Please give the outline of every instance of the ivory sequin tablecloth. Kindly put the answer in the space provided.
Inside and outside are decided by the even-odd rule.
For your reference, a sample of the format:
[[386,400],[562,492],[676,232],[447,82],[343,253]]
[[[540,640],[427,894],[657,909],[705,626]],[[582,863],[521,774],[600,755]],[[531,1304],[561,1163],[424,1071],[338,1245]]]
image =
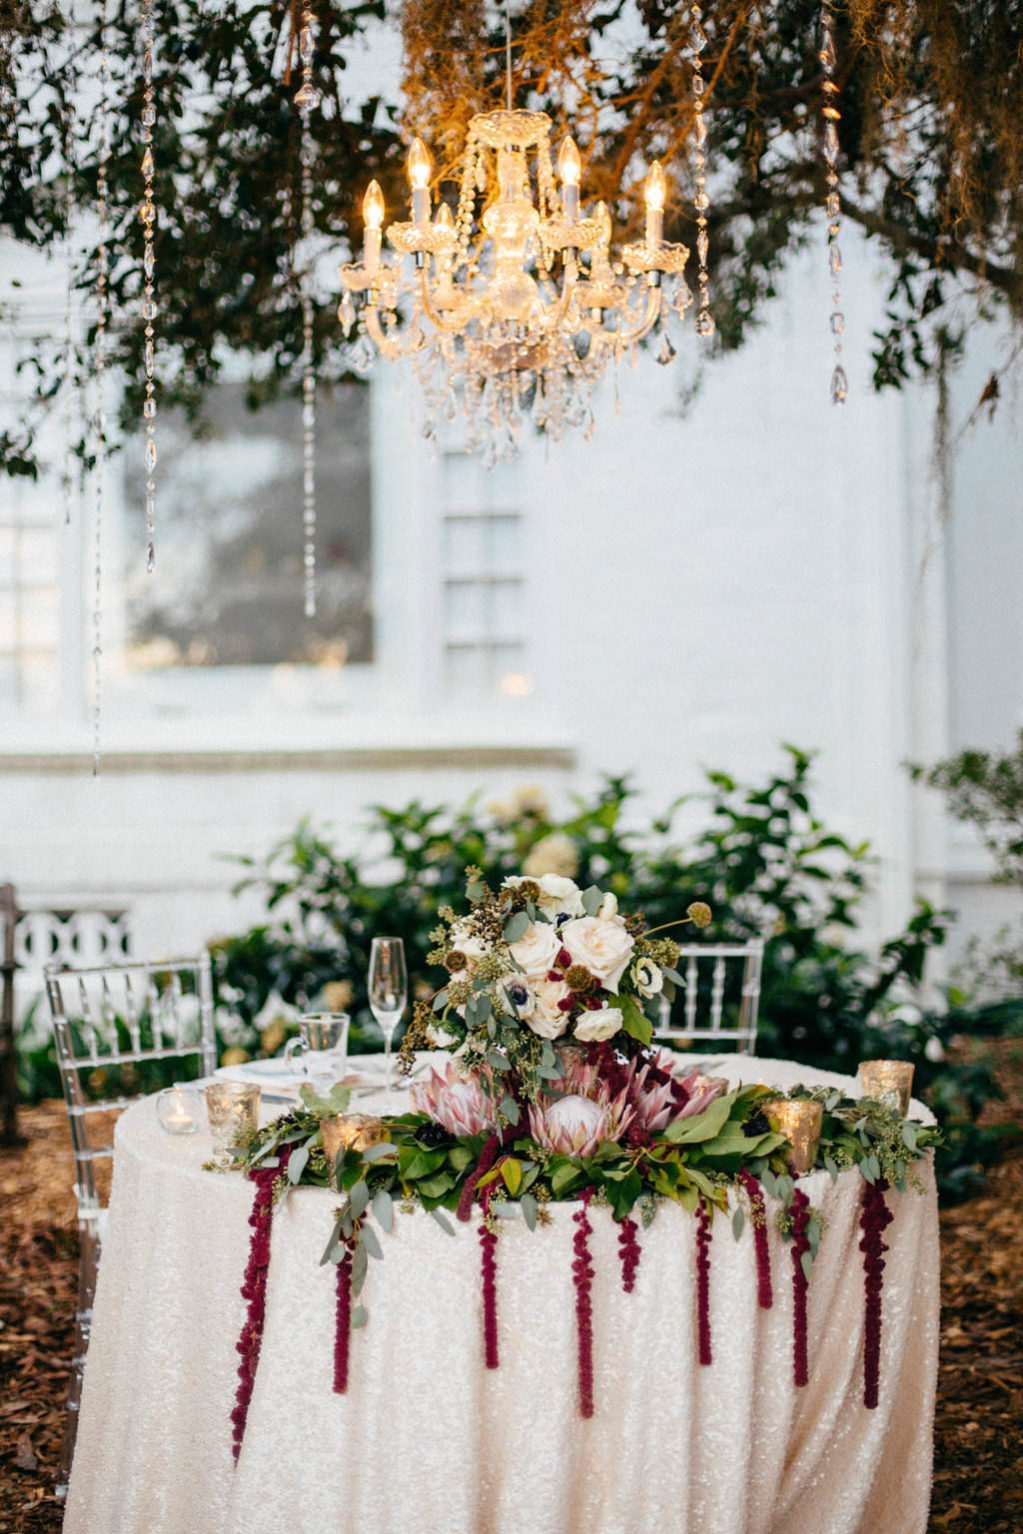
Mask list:
[[[498,1251],[499,1370],[484,1369],[477,1221],[450,1237],[423,1211],[398,1215],[363,1292],[370,1323],[352,1336],[349,1393],[332,1394],[336,1270],[319,1266],[336,1199],[326,1190],[298,1189],[274,1223],[263,1346],[240,1459],[232,1463],[231,1428],[253,1187],[239,1175],[202,1172],[209,1137],[169,1138],[149,1098],[127,1110],[118,1124],[112,1193],[65,1525],[66,1534],[591,1534],[920,1534],[927,1523],[939,1310],[938,1212],[929,1162],[920,1164],[925,1194],[887,1195],[895,1213],[884,1285],[880,1404],[873,1412],[862,1405],[863,1278],[858,1225],[862,1178],[816,1174],[800,1183],[827,1221],[808,1296],[810,1383],[797,1391],[792,1382],[791,1251],[771,1232],[774,1307],[758,1310],[752,1232],[735,1242],[727,1219],[714,1220],[710,1282],[713,1364],[698,1364],[694,1218],[672,1205],[641,1235],[642,1257],[633,1293],[622,1292],[615,1226],[607,1210],[592,1210],[595,1416],[578,1417],[572,1205],[554,1206],[552,1224],[531,1234],[519,1220],[503,1224]],[[852,1084],[790,1063],[734,1058],[715,1071],[784,1088],[804,1079]]]

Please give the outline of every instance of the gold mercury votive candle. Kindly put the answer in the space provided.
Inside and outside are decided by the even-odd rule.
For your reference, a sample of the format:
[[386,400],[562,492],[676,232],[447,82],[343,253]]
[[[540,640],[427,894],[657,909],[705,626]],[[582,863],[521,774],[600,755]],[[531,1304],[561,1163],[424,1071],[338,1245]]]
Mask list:
[[335,1175],[336,1159],[341,1149],[353,1148],[363,1152],[386,1138],[382,1119],[370,1115],[350,1114],[332,1116],[321,1121],[320,1128],[325,1156],[329,1170],[331,1186],[336,1188]]
[[205,1086],[204,1093],[214,1153],[221,1156],[231,1150],[239,1139],[256,1131],[260,1098],[259,1085],[224,1080]]
[[793,1173],[805,1173],[812,1169],[816,1159],[822,1124],[823,1104],[805,1099],[771,1099],[763,1103],[762,1109],[773,1129],[785,1136],[792,1148],[789,1160]]
[[890,1108],[904,1118],[908,1115],[915,1067],[912,1063],[898,1060],[876,1060],[861,1062],[859,1066],[859,1080],[864,1095]]

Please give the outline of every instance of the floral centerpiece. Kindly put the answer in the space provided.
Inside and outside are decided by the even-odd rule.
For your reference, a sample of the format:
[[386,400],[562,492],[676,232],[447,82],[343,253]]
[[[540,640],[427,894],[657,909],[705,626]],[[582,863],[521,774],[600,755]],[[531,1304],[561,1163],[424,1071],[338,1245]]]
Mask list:
[[[304,1089],[302,1105],[259,1132],[236,1159],[256,1184],[252,1256],[243,1291],[249,1302],[234,1428],[239,1445],[258,1354],[272,1212],[298,1183],[336,1187],[341,1199],[322,1260],[337,1265],[336,1390],[347,1386],[349,1335],[368,1319],[360,1298],[371,1259],[384,1256],[380,1235],[395,1228],[395,1211],[425,1210],[450,1235],[478,1211],[485,1363],[498,1366],[497,1249],[504,1219],[517,1216],[532,1230],[549,1222],[552,1203],[573,1202],[580,1411],[593,1413],[591,1212],[602,1204],[617,1223],[622,1285],[633,1289],[641,1259],[640,1233],[664,1200],[682,1204],[697,1220],[694,1289],[701,1363],[712,1362],[709,1296],[712,1220],[727,1211],[735,1240],[749,1227],[756,1251],[757,1304],[769,1309],[774,1293],[768,1237],[772,1225],[790,1249],[796,1384],[808,1382],[806,1291],[825,1222],[800,1184],[803,1169],[832,1176],[857,1167],[863,1181],[861,1224],[865,1277],[864,1401],[876,1406],[885,1228],[892,1218],[884,1193],[921,1185],[911,1167],[939,1138],[933,1128],[902,1118],[887,1104],[846,1097],[832,1087],[796,1088],[785,1094],[760,1084],[730,1087],[726,1080],[679,1069],[680,1057],[652,1045],[656,1008],[681,985],[678,944],[595,886],[584,891],[561,874],[507,878],[496,893],[470,868],[467,914],[443,910],[432,956],[447,976],[433,998],[417,1004],[401,1053],[410,1071],[417,1047],[448,1048],[447,1062],[411,1084],[412,1111],[379,1120],[373,1136],[347,1140],[328,1162],[323,1121],[346,1124],[343,1088],[328,1102]],[[785,1127],[799,1120],[813,1125],[812,1142],[797,1161]],[[696,902],[684,920],[701,928],[712,918],[708,906]]]

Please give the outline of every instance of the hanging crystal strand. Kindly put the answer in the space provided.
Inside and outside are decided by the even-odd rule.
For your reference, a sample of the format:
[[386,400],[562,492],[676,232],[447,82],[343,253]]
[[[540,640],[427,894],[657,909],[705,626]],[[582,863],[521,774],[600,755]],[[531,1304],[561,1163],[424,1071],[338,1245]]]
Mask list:
[[93,622],[93,775],[98,777],[100,770],[102,627],[102,534],[107,450],[105,404],[106,335],[109,313],[108,266],[109,211],[108,206],[107,167],[109,156],[109,119],[108,24],[106,0],[101,2],[99,39],[100,44],[97,167],[97,200],[98,244],[96,256],[96,291],[97,313],[94,343],[94,364],[96,407],[94,422],[95,442],[94,565]]
[[709,197],[706,190],[706,150],[707,130],[704,112],[704,97],[705,84],[702,73],[702,51],[706,48],[708,40],[701,23],[702,11],[698,5],[693,5],[690,14],[689,46],[692,53],[695,158],[696,172],[697,245],[699,294],[698,309],[695,328],[699,335],[710,339],[715,333],[715,323],[709,308],[709,291],[708,260],[709,244],[707,212]]
[[830,401],[836,405],[844,404],[848,393],[848,383],[842,360],[844,325],[844,315],[841,308],[840,279],[843,264],[839,243],[841,206],[838,190],[839,178],[836,166],[839,150],[837,122],[842,118],[837,105],[838,87],[834,80],[837,58],[834,37],[834,14],[826,2],[822,12],[822,32],[819,58],[823,73],[823,101],[822,108],[824,155],[826,167],[829,271],[833,286],[830,328],[834,339],[834,366],[829,389]]
[[314,149],[310,126],[310,113],[320,98],[312,82],[315,45],[313,12],[307,7],[303,9],[299,46],[304,81],[295,98],[301,121],[300,155],[301,173],[301,231],[303,251],[300,274],[303,333],[303,473],[304,611],[307,618],[316,616],[316,524],[315,469],[316,380],[313,345],[314,318],[313,295],[313,246],[314,224],[312,200]]
[[73,103],[69,102],[64,152],[66,175],[64,204],[66,261],[66,279],[63,358],[63,402],[64,450],[61,484],[65,525],[70,525],[74,506],[74,472],[72,440],[78,391],[75,384],[74,319],[75,270],[73,236],[74,202],[73,119]]
[[152,130],[156,120],[153,85],[153,0],[143,0],[142,17],[143,61],[143,80],[142,139],[145,149],[141,167],[144,180],[144,196],[142,214],[144,241],[143,264],[144,286],[141,314],[145,322],[144,342],[145,395],[143,406],[145,433],[144,461],[145,471],[146,568],[151,574],[155,564],[155,487],[154,478],[157,456],[155,433],[156,402],[154,395],[155,352],[153,323],[157,310],[154,294],[155,255],[154,240],[156,213],[153,197],[153,186],[155,170],[152,148],[153,136]]

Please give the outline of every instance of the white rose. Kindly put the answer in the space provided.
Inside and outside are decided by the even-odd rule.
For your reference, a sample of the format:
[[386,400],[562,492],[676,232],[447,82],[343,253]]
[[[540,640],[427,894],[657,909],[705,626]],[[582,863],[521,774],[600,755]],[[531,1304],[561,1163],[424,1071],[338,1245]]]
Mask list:
[[614,893],[609,892],[604,894],[601,904],[595,913],[598,919],[606,921],[615,917],[618,913],[618,901]]
[[639,994],[648,999],[661,993],[664,983],[664,977],[660,968],[648,957],[640,957],[632,967],[631,974],[634,983]]
[[521,938],[508,946],[512,957],[529,980],[542,979],[554,966],[556,957],[561,945],[554,927],[550,923],[536,922],[530,924]]
[[605,989],[615,991],[630,960],[634,946],[634,939],[627,931],[622,918],[616,916],[607,921],[594,917],[584,917],[564,923],[560,930],[561,945],[568,949],[574,962],[585,967],[600,980]]
[[555,916],[563,913],[573,917],[581,916],[585,913],[582,894],[578,886],[573,880],[554,873],[542,875],[539,881],[542,892],[540,906],[547,913]]
[[575,1037],[582,1042],[594,1042],[607,1040],[620,1030],[623,1024],[623,1014],[620,1008],[603,1007],[585,1012],[576,1022]]
[[533,986],[535,999],[533,1010],[523,1019],[530,1029],[543,1038],[555,1039],[565,1032],[569,1022],[569,1013],[560,1009],[558,1004],[570,995],[567,985],[562,981],[541,980]]

